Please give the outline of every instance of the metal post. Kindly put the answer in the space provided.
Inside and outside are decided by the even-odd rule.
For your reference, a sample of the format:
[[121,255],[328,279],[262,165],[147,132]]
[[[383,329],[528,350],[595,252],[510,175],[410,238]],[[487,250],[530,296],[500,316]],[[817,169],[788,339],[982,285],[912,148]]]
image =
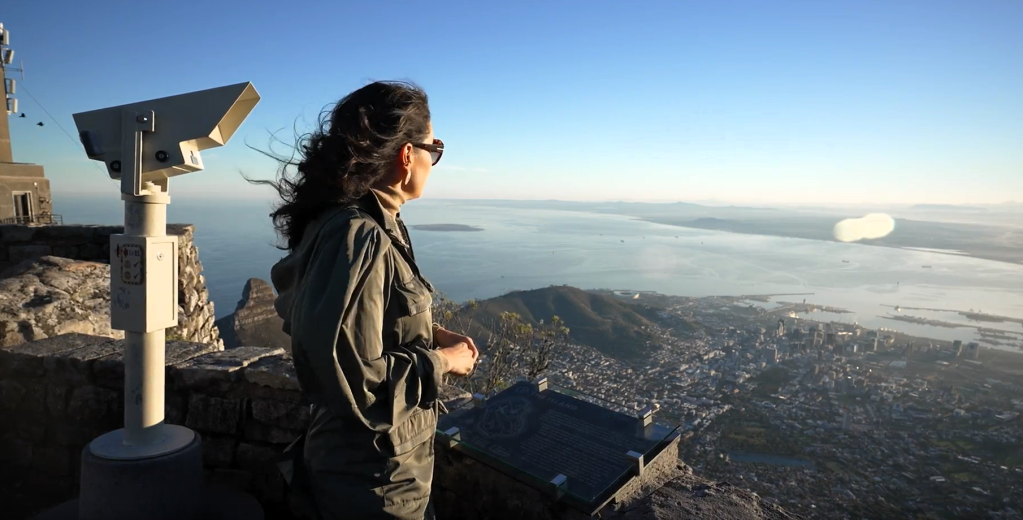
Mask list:
[[645,427],[649,425],[653,422],[653,416],[656,410],[653,406],[648,405],[642,409],[638,418],[642,427]]
[[553,495],[556,500],[560,500],[567,490],[567,476],[559,473],[559,474],[549,481],[549,484]]
[[[125,377],[124,444],[135,446],[160,443],[165,412],[165,328],[151,332],[126,331],[124,346]],[[166,237],[166,216],[169,197],[154,184],[150,183],[144,186],[150,194],[139,196],[124,194],[125,226],[124,235],[128,237]]]
[[480,393],[473,393],[472,396],[472,402],[475,407],[484,407],[488,398],[484,394]]
[[642,476],[645,466],[645,458],[643,454],[639,452],[633,450],[629,450],[626,454],[626,458],[632,462],[634,471],[637,476]]
[[453,448],[458,445],[459,441],[461,440],[460,429],[457,427],[452,427],[442,432],[442,439],[446,439],[449,448]]

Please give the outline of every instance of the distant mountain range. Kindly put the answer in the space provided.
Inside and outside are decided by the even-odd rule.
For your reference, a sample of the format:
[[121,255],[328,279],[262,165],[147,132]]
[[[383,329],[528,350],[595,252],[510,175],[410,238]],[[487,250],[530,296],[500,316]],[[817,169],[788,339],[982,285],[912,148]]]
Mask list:
[[656,310],[641,303],[632,303],[602,294],[591,292],[568,286],[552,286],[544,288],[525,291],[514,291],[499,297],[481,301],[473,316],[474,325],[470,330],[471,335],[484,339],[491,324],[496,322],[503,312],[518,313],[527,323],[536,324],[542,321],[549,322],[554,315],[558,316],[570,330],[570,338],[573,343],[590,346],[607,355],[625,360],[641,357],[645,354],[652,336],[649,330],[656,318]]
[[918,204],[910,207],[909,210],[924,211],[942,211],[965,212],[988,211],[987,207],[970,205],[931,204]]

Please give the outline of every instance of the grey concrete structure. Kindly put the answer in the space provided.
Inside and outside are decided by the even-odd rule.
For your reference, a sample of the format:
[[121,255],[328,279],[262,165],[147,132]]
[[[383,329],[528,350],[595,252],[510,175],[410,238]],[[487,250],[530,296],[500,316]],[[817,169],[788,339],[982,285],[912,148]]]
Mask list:
[[[49,180],[45,178],[43,169],[41,165],[14,162],[8,118],[13,116],[6,114],[0,114],[0,223],[40,224],[53,222],[51,194]],[[6,81],[4,70],[0,66],[0,85]]]

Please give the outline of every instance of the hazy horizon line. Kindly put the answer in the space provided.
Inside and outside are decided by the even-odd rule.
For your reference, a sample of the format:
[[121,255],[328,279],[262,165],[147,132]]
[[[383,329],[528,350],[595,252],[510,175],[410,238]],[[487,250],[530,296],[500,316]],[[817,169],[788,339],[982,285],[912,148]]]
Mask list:
[[[466,197],[451,196],[443,197],[435,197],[425,196],[421,201],[512,202],[593,203],[689,204],[711,206],[733,206],[756,207],[786,206],[791,207],[850,207],[854,206],[893,207],[931,206],[970,207],[1023,206],[1023,202],[1015,200],[1008,200],[1001,202],[845,202],[819,201],[808,202],[790,201],[768,201],[758,202],[711,199],[694,199],[688,200],[640,198],[604,198],[582,199]],[[174,197],[186,197],[192,199],[216,199],[234,201],[260,201],[271,202],[277,197],[271,196],[238,195],[227,197],[218,197],[214,194],[207,192],[180,191],[171,193],[172,201]],[[119,199],[118,191],[75,191],[51,190],[54,197],[78,199],[99,198]]]

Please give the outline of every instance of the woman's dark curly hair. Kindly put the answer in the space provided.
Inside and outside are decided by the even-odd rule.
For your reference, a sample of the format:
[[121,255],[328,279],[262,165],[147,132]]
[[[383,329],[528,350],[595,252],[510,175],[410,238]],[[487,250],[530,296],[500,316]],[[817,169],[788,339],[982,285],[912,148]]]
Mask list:
[[402,146],[424,140],[429,134],[430,112],[426,93],[416,85],[405,82],[373,82],[347,95],[333,106],[321,112],[317,129],[299,138],[294,149],[298,156],[287,159],[270,155],[281,163],[276,181],[264,180],[249,180],[253,183],[272,186],[281,198],[271,214],[275,229],[291,251],[298,246],[308,225],[330,207],[352,202],[366,195],[371,187],[389,172]]

